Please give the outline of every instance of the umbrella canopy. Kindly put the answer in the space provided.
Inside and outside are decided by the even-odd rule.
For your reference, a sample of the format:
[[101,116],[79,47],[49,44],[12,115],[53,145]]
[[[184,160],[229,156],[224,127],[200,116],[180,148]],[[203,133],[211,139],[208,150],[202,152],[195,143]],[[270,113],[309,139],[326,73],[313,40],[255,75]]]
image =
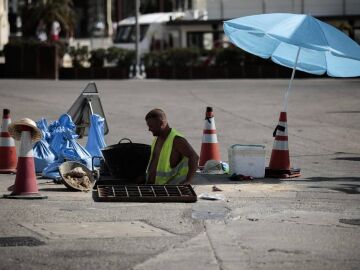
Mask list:
[[311,16],[303,14],[277,13],[265,14],[242,17],[230,20],[224,22],[224,32],[232,43],[248,52],[264,58],[271,58],[276,63],[293,69],[292,77],[285,98],[284,106],[287,110],[287,98],[296,69],[313,74],[320,75],[326,73],[330,76],[335,77],[353,77],[360,76],[360,46],[342,32],[328,24],[324,23],[317,19]]
[[224,22],[224,30],[229,39],[237,46],[248,52],[264,58],[271,58],[274,62],[288,67],[293,68],[295,63],[297,51],[301,48],[296,69],[310,73],[320,75],[326,72],[329,76],[338,77],[351,77],[360,76],[360,46],[342,32],[335,28],[311,16],[302,14],[274,13],[248,16],[230,20]]

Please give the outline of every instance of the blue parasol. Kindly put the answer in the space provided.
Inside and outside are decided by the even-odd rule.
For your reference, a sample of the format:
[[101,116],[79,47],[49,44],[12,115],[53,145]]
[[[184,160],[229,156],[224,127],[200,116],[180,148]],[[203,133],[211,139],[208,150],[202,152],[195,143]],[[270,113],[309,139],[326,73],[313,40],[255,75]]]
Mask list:
[[360,76],[360,46],[341,31],[311,16],[303,14],[274,13],[272,14],[265,14],[242,17],[230,20],[224,22],[224,32],[232,43],[244,50],[263,58],[271,58],[273,62],[293,69],[291,78],[288,89],[284,97],[284,111],[287,112],[288,97],[296,69],[313,74],[321,75],[326,73],[330,76],[335,77],[355,77]]

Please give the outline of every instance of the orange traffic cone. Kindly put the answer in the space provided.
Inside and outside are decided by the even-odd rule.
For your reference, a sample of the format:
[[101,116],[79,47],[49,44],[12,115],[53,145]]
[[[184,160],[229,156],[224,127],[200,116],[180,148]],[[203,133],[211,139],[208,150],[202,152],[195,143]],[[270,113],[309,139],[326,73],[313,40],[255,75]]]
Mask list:
[[199,169],[203,169],[206,162],[206,161],[211,160],[215,160],[220,161],[220,153],[219,146],[216,133],[215,121],[212,107],[207,107],[206,112],[205,123],[203,133],[201,150],[200,154]]
[[290,162],[288,144],[287,118],[286,112],[281,112],[280,115],[278,124],[274,131],[273,135],[275,138],[269,165],[265,171],[265,177],[276,178],[292,178],[301,176],[300,169],[298,168],[290,168]]
[[8,195],[4,195],[4,198],[25,199],[43,199],[48,197],[39,194],[36,180],[34,160],[32,146],[32,142],[35,142],[41,139],[41,132],[36,126],[35,122],[30,119],[26,118],[11,124],[8,127],[10,135],[16,139],[21,141],[20,152],[18,160],[17,170],[15,182],[14,186],[12,189],[12,193]]
[[10,135],[8,131],[8,126],[11,124],[10,111],[11,110],[5,109],[3,111],[3,117],[0,138],[0,173],[4,174],[7,173],[15,173],[16,171],[17,160],[15,142],[14,140]]

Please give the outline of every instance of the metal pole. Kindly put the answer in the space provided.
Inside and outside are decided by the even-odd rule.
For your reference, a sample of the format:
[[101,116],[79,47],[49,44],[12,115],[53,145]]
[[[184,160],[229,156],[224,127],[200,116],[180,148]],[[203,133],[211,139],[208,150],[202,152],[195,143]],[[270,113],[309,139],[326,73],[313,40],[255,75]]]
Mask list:
[[220,3],[220,15],[221,19],[224,19],[224,5],[223,0],[221,0]]
[[266,11],[266,0],[262,0],[262,13],[264,13],[265,15]]
[[135,70],[135,74],[134,78],[138,79],[142,79],[142,77],[140,74],[140,50],[139,46],[140,36],[139,14],[140,0],[135,0],[135,22],[136,38],[135,43],[136,59]]
[[304,14],[305,10],[304,4],[304,0],[301,0],[301,13]]
[[107,30],[107,36],[110,37],[111,37],[113,33],[112,16],[111,17],[112,11],[112,2],[111,0],[107,0],[106,3],[106,14]]
[[287,112],[288,102],[288,97],[290,93],[291,88],[293,79],[294,79],[295,72],[297,65],[300,52],[301,48],[302,47],[299,47],[297,53],[295,62],[292,73],[291,80],[290,80],[288,88],[284,96],[284,112]]
[[88,103],[91,115],[93,115],[94,114],[92,105],[91,100],[90,98],[87,98]]

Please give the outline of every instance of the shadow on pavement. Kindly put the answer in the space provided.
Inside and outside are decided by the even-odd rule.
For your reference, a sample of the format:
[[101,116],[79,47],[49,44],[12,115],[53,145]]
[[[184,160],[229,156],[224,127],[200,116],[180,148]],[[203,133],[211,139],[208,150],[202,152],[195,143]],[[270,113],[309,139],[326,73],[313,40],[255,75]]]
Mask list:
[[338,158],[333,158],[333,160],[339,160],[354,161],[360,161],[360,157],[336,157]]
[[342,192],[348,194],[360,194],[360,185],[346,184],[340,184],[341,187],[337,187],[331,188],[333,190]]
[[282,181],[287,181],[300,182],[329,182],[334,181],[353,182],[360,182],[360,177],[308,177],[310,178],[298,179],[289,179],[291,180],[282,179]]
[[360,194],[360,185],[350,184],[340,184],[337,186],[329,186],[325,187],[321,186],[308,186],[311,188],[327,188],[331,190],[337,191],[348,194]]
[[68,189],[66,187],[58,186],[60,187],[48,188],[40,188],[39,186],[39,191],[43,191],[56,192],[72,192],[70,193],[75,192]]
[[215,174],[205,174],[197,173],[192,183],[192,184],[197,185],[201,185],[222,184],[232,184],[230,185],[239,184],[249,184],[253,183],[272,184],[278,184],[282,182],[284,180],[280,179],[270,178],[265,178],[249,180],[244,180],[234,181],[229,179],[230,175],[224,174],[219,175]]
[[[337,191],[348,194],[360,194],[360,182],[360,177],[332,177],[334,178],[328,177],[311,177],[305,179],[291,180],[294,181],[299,182],[320,183],[320,182],[324,183],[326,182],[333,183],[335,184],[333,185],[329,185],[327,186],[322,184],[321,186],[308,186],[311,188],[317,188],[321,189],[326,188],[330,190]],[[346,183],[334,183],[335,182],[348,182]],[[353,183],[348,183],[351,182],[358,182],[359,184]]]
[[360,111],[328,111],[330,112],[326,112],[329,113],[360,113]]

